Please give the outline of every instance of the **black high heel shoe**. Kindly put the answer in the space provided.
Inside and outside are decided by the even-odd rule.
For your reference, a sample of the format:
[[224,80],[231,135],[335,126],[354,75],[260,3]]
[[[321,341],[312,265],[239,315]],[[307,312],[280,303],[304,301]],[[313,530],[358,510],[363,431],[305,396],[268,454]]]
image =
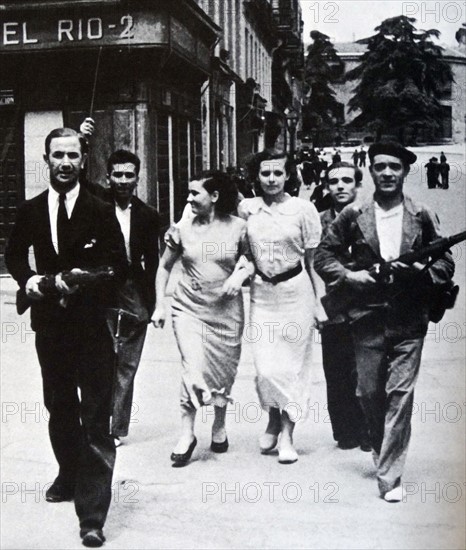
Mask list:
[[195,436],[187,451],[181,454],[177,453],[172,453],[170,457],[173,463],[171,467],[182,467],[186,465],[190,459],[195,448],[197,444],[197,439]]
[[218,453],[224,453],[228,451],[229,445],[228,438],[226,437],[224,441],[219,443],[212,441],[211,440],[211,445],[210,447],[213,452]]

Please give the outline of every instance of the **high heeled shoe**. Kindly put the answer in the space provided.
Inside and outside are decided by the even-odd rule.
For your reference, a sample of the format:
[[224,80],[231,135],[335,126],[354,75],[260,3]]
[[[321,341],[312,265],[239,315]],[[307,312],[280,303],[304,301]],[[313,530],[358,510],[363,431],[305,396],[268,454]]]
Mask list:
[[171,453],[170,459],[173,461],[172,467],[182,467],[186,465],[190,459],[195,448],[197,444],[197,439],[195,436],[190,445],[185,453]]
[[210,447],[213,452],[218,453],[224,453],[228,451],[229,445],[228,438],[226,437],[224,441],[219,443],[217,442],[211,441],[211,445]]

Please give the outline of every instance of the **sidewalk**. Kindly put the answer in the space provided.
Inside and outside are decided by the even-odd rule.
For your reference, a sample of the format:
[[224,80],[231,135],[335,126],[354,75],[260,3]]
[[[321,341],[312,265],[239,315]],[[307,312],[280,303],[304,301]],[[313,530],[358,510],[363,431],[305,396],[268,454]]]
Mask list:
[[[179,430],[178,394],[179,380],[179,355],[169,321],[164,331],[150,328],[136,382],[132,427],[127,442],[118,449],[113,488],[113,500],[105,530],[108,549],[262,548],[369,549],[464,548],[465,491],[464,486],[464,339],[446,347],[434,332],[427,339],[413,422],[414,432],[407,466],[405,502],[390,506],[379,498],[370,453],[338,450],[333,442],[326,407],[325,387],[320,361],[320,345],[315,346],[312,387],[312,405],[308,419],[298,424],[295,439],[300,458],[294,465],[279,465],[276,455],[264,456],[258,453],[257,440],[267,421],[256,400],[250,345],[246,338],[234,392],[237,402],[228,409],[227,422],[230,450],[222,456],[209,452],[212,411],[206,408],[199,413],[196,431],[199,443],[187,468],[173,469],[169,457]],[[11,279],[0,278],[2,326],[1,368],[2,372],[2,549],[81,549],[73,503],[48,504],[42,496],[57,472],[48,440],[46,414],[42,405],[41,380],[27,315],[18,318],[13,305],[15,286]]]

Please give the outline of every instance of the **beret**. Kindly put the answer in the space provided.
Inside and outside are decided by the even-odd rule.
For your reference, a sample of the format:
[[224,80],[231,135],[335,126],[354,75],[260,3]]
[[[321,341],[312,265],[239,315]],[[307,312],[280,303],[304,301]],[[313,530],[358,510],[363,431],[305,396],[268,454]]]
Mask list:
[[403,163],[408,165],[412,164],[417,160],[417,156],[399,143],[394,141],[387,141],[383,142],[377,142],[371,145],[368,151],[369,158],[371,163],[372,163],[375,156],[381,154],[393,156],[399,158]]

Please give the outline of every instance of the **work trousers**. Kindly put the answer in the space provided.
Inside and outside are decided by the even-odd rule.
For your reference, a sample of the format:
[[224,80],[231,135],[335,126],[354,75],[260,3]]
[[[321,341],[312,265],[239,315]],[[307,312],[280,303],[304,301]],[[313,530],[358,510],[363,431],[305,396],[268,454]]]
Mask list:
[[388,330],[382,316],[370,315],[352,324],[358,378],[357,391],[366,419],[371,444],[378,458],[377,463],[377,477],[380,491],[382,495],[399,485],[404,468],[411,432],[411,421],[414,398],[414,389],[419,371],[424,337],[411,338],[395,337],[393,332]]

